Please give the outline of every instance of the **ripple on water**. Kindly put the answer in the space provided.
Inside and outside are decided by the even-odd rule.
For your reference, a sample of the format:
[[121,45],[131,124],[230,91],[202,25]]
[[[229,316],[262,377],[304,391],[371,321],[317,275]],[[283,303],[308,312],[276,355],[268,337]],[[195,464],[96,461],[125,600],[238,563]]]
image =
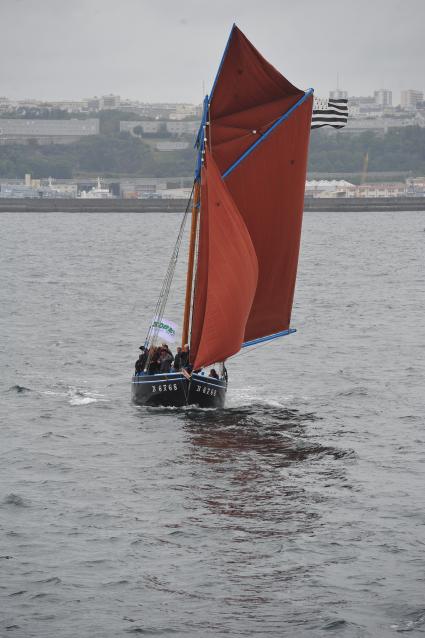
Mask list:
[[[169,255],[180,220],[177,215],[57,214],[2,215],[0,258],[0,320],[14,338],[2,341],[0,371],[7,418],[0,428],[1,593],[8,602],[0,609],[0,635],[114,638],[128,633],[179,638],[221,637],[314,638],[327,635],[349,638],[380,638],[399,633],[424,634],[423,453],[424,321],[418,300],[423,268],[423,214],[306,214],[293,318],[300,330],[292,339],[278,341],[229,361],[230,386],[225,410],[140,408],[130,404],[130,370],[161,285],[165,255]],[[177,283],[170,296],[170,319],[180,316],[186,266],[177,264]]]
[[19,495],[14,493],[11,493],[5,497],[3,501],[4,506],[5,505],[13,505],[17,507],[27,507],[29,506],[29,502],[25,499]]

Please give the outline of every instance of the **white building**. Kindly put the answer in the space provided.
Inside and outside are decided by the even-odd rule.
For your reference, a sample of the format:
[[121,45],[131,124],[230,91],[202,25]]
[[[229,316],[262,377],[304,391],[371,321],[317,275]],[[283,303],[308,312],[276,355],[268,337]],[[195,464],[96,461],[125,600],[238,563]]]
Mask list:
[[374,92],[374,99],[376,104],[381,106],[383,107],[392,106],[392,91],[387,89],[380,89],[375,91]]
[[0,144],[17,143],[25,143],[32,139],[36,140],[41,144],[52,144],[57,143],[61,144],[70,143],[88,135],[99,135],[99,119],[87,119],[83,120],[77,119],[61,120],[45,119],[8,119],[2,118],[0,121]]
[[166,129],[168,133],[175,135],[184,135],[182,134],[194,135],[198,132],[200,123],[197,119],[196,121],[190,120],[185,120],[181,121],[168,121],[166,124]]
[[88,100],[58,100],[60,101],[46,102],[46,107],[50,108],[54,108],[71,112],[84,112],[88,110]]
[[406,184],[401,182],[397,183],[387,182],[389,183],[368,183],[358,186],[356,190],[356,196],[362,198],[377,198],[400,197],[406,195]]
[[151,120],[153,121],[120,121],[120,131],[133,133],[134,128],[139,127],[143,130],[143,133],[152,134],[156,134],[160,132],[162,123],[161,121]]
[[306,182],[305,191],[306,197],[320,198],[327,197],[354,197],[356,186],[345,180],[310,180]]
[[334,89],[336,90],[331,90],[329,93],[329,99],[348,99],[348,93],[349,92],[338,89]]
[[156,150],[160,151],[171,152],[169,151],[184,150],[189,147],[189,142],[182,142],[170,140],[164,140],[162,141],[158,141],[155,146]]
[[161,191],[162,199],[179,199],[188,200],[191,194],[192,190],[191,188],[177,188],[175,189],[166,189]]
[[177,121],[151,120],[146,121],[120,121],[120,131],[131,132],[133,135],[134,128],[139,127],[142,129],[144,134],[156,134],[163,133],[162,137],[167,137],[171,135],[190,135],[194,136],[198,131],[200,123],[198,120],[181,120]]
[[392,128],[398,128],[417,125],[421,126],[425,125],[413,112],[412,114],[406,113],[400,117],[357,117],[349,118],[347,124],[342,130],[347,134],[359,134],[368,131],[383,134]]
[[417,103],[423,101],[424,95],[422,91],[409,89],[410,90],[405,90],[401,91],[401,98],[400,102],[401,108],[409,110],[415,110]]
[[102,96],[100,99],[100,103],[99,105],[100,109],[105,110],[109,110],[118,109],[120,106],[120,102],[121,100],[119,95],[109,94],[111,95]]

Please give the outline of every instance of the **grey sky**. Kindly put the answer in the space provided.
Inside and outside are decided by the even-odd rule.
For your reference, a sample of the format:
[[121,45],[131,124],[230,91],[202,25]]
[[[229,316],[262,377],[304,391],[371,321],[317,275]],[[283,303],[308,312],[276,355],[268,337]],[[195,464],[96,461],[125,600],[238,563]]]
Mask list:
[[393,89],[393,101],[399,103],[399,90],[407,88],[425,90],[425,0],[221,0],[16,0],[0,0],[1,37],[0,42],[0,95],[16,98],[74,99],[110,93],[145,101],[201,102],[203,81],[208,92],[214,78],[232,23],[236,22],[262,54],[295,84],[301,88],[314,87],[317,95],[324,96],[335,86],[338,71],[340,88],[348,90],[350,95],[367,95],[379,88]]

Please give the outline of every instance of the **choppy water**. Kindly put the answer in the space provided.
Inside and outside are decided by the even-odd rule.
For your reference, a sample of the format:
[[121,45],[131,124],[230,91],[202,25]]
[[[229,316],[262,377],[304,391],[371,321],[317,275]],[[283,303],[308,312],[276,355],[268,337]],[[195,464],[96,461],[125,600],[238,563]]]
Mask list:
[[[299,333],[229,362],[230,386],[227,409],[214,411],[137,408],[130,403],[130,373],[144,336],[179,221],[179,216],[120,214],[1,214],[0,260],[1,398],[0,456],[0,636],[48,638],[106,638],[136,634],[166,637],[308,636],[385,637],[407,632],[412,636],[425,634],[424,393],[424,264],[425,218],[423,213],[309,213],[305,219],[293,324]],[[175,295],[168,318],[178,318],[182,301]]]

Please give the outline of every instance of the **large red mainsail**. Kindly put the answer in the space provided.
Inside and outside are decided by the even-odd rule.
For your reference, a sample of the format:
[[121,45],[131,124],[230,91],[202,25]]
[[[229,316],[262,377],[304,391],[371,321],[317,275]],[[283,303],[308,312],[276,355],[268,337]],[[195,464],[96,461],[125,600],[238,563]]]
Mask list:
[[[210,97],[206,131],[207,160],[202,170],[203,190],[201,197],[201,225],[191,344],[192,358],[196,367],[224,359],[239,350],[243,342],[289,329],[298,260],[313,96],[295,87],[265,60],[236,26],[234,26]],[[225,198],[227,215],[240,220],[231,229],[240,228],[230,241],[232,246],[238,243],[238,233],[244,238],[237,252],[224,248],[229,238],[225,232],[218,243],[211,238],[211,233],[216,233],[215,224],[222,229],[228,221],[218,208],[211,205],[213,199]],[[230,294],[223,272],[235,273],[246,292],[242,299]],[[239,326],[232,338],[232,348],[227,342],[229,323],[217,319],[219,306],[222,306],[221,316],[232,316],[231,326]],[[212,284],[210,267],[218,261],[222,271]],[[215,358],[211,359],[209,348],[213,333],[216,344],[212,350]],[[257,260],[258,276],[253,277],[253,254]],[[213,289],[214,301],[209,300]],[[255,288],[251,290],[255,278]]]

